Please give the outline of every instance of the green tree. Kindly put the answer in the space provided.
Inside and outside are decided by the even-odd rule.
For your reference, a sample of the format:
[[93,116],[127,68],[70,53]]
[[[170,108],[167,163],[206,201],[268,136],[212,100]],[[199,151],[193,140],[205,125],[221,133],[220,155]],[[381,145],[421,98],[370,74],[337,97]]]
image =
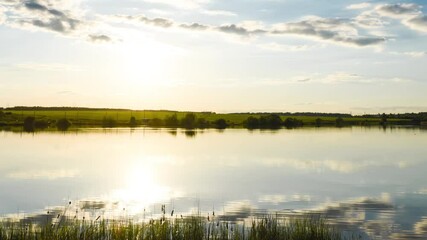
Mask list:
[[249,116],[245,122],[245,125],[248,129],[252,129],[259,128],[260,124],[260,122],[258,118],[251,116]]
[[221,118],[221,119],[216,120],[214,123],[216,128],[219,129],[224,129],[228,127],[228,125],[226,121],[226,120]]
[[316,127],[320,127],[322,124],[323,120],[320,118],[316,118],[315,123]]
[[179,124],[178,117],[177,119],[177,114],[174,114],[170,116],[166,116],[164,120],[165,125],[171,127],[177,127]]
[[111,128],[116,127],[117,123],[116,120],[111,117],[104,117],[102,123],[102,127],[105,128]]
[[335,122],[337,127],[342,127],[344,124],[344,119],[341,117],[337,117]]
[[380,124],[385,125],[387,122],[387,116],[384,112],[381,116],[381,120]]
[[148,122],[148,126],[154,127],[158,127],[162,126],[163,122],[162,119],[156,118],[152,118],[154,119],[149,119]]
[[64,131],[68,130],[68,129],[72,124],[69,120],[65,118],[62,118],[57,121],[56,125],[58,129],[59,130]]
[[183,119],[181,119],[181,126],[188,129],[191,129],[196,127],[196,115],[193,113],[187,113]]
[[26,117],[24,120],[23,126],[24,130],[25,131],[29,132],[33,132],[35,127],[35,117],[28,116],[30,117]]
[[204,129],[205,128],[209,127],[209,122],[204,118],[198,118],[197,121],[197,127],[200,128]]
[[130,127],[136,127],[137,126],[137,122],[135,117],[133,115],[130,119],[129,123]]
[[283,124],[285,127],[290,128],[300,127],[303,126],[303,122],[302,121],[295,118],[286,118]]

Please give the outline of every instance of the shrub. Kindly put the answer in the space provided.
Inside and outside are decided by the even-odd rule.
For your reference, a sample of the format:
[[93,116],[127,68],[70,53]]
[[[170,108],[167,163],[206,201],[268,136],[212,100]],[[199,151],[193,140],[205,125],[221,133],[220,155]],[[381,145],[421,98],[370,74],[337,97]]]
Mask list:
[[109,117],[104,117],[102,123],[102,127],[105,128],[111,128],[116,126],[117,124],[117,123],[113,118]]
[[228,127],[228,125],[226,121],[226,120],[221,118],[221,119],[216,120],[214,123],[216,128],[219,129],[224,129]]
[[62,118],[57,121],[56,125],[58,129],[58,130],[65,131],[69,128],[72,124],[69,120],[65,118]]
[[183,119],[181,121],[181,126],[185,128],[190,129],[195,128],[196,124],[196,115],[193,113],[187,113]]

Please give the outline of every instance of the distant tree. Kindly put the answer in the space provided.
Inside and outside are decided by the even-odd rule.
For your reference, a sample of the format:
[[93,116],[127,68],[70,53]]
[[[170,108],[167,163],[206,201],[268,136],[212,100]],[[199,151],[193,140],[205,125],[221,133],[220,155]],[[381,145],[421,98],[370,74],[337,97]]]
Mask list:
[[323,120],[320,118],[316,118],[315,122],[315,126],[318,127],[320,127],[322,124]]
[[158,127],[162,126],[163,122],[161,119],[157,118],[152,118],[154,119],[149,119],[148,122],[148,126],[154,127]]
[[303,122],[302,121],[295,118],[286,118],[283,124],[285,127],[290,128],[300,127],[303,126]]
[[245,122],[245,125],[248,129],[252,129],[259,128],[260,124],[260,122],[258,118],[251,116],[249,116]]
[[[267,128],[276,129],[281,127],[282,125],[282,120],[278,114],[268,114],[270,115],[262,116],[259,119],[259,127],[262,128]],[[254,120],[252,119],[252,121],[256,121]]]
[[45,128],[49,127],[49,122],[43,119],[39,120],[35,120],[34,125],[35,128],[45,129]]
[[214,121],[214,124],[217,129],[223,129],[227,128],[228,124],[227,124],[226,120],[221,118],[222,119],[216,119],[218,120]]
[[268,118],[268,122],[270,127],[273,128],[280,128],[282,124],[282,120],[278,114],[271,114],[267,116]]
[[133,115],[130,119],[129,123],[130,127],[136,127],[137,126],[137,122],[135,117]]
[[177,119],[177,114],[174,114],[170,116],[166,116],[164,120],[164,124],[167,126],[172,127],[177,127],[179,124],[178,117]]
[[342,127],[344,124],[344,119],[341,117],[337,117],[335,122],[337,127]]
[[102,123],[102,127],[105,128],[112,128],[117,126],[117,124],[116,120],[111,117],[104,117]]
[[384,112],[381,116],[381,120],[380,124],[385,125],[387,122],[387,116]]
[[23,126],[24,130],[25,131],[29,132],[33,132],[35,127],[35,117],[29,117],[31,116],[27,117],[24,120]]
[[57,121],[56,125],[58,129],[59,130],[64,131],[68,130],[68,129],[72,124],[69,120],[65,118],[62,118]]
[[196,127],[196,115],[193,113],[187,113],[183,119],[181,119],[181,126],[188,129],[191,129]]
[[198,118],[197,121],[197,127],[202,129],[210,127],[209,126],[209,122],[204,118]]

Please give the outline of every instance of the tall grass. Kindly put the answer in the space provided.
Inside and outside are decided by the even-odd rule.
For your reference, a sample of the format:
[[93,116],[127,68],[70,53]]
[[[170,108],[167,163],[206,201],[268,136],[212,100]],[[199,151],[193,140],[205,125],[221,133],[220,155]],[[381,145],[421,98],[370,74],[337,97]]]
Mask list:
[[243,223],[234,223],[212,219],[208,219],[198,216],[165,218],[164,216],[159,219],[146,222],[136,223],[129,221],[101,220],[88,221],[82,220],[68,220],[62,221],[52,224],[40,225],[6,222],[0,223],[0,239],[3,240],[72,240],[91,239],[146,240],[223,240],[227,239],[240,240],[290,240],[294,239],[303,240],[326,240],[357,239],[354,237],[346,237],[339,231],[320,218],[289,218],[273,216],[268,216],[258,219],[253,219],[251,223],[247,226]]

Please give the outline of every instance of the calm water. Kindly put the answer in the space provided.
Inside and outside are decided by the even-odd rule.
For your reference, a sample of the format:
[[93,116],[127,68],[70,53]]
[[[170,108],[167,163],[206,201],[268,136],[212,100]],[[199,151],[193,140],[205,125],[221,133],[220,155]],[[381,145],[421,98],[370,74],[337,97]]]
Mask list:
[[228,130],[222,132],[214,130],[192,132],[145,129],[94,130],[81,130],[64,133],[56,132],[24,133],[0,132],[0,214],[4,217],[16,216],[37,218],[37,214],[67,210],[71,213],[90,218],[101,214],[119,218],[154,218],[160,211],[160,204],[167,204],[167,209],[183,215],[200,211],[206,215],[213,212],[228,220],[240,220],[248,217],[270,213],[322,213],[339,226],[364,232],[373,238],[388,239],[427,238],[427,130],[407,128],[354,128],[330,128],[269,131]]

